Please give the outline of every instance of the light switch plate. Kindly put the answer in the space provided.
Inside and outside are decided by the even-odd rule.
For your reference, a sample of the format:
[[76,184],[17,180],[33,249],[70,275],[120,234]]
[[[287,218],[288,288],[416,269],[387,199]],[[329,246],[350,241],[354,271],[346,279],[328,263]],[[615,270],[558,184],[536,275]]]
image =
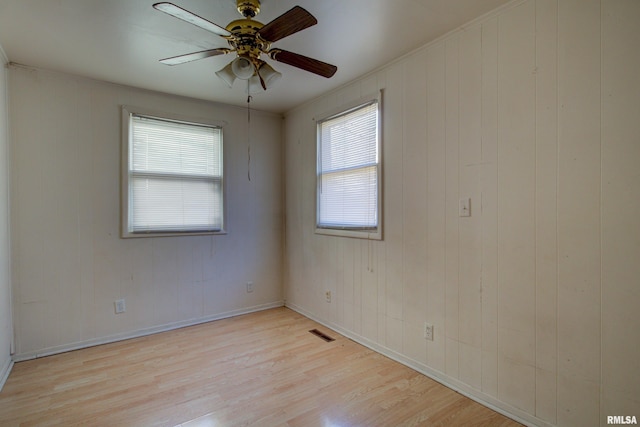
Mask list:
[[462,217],[469,217],[471,216],[470,203],[471,198],[461,198],[459,201],[459,216]]

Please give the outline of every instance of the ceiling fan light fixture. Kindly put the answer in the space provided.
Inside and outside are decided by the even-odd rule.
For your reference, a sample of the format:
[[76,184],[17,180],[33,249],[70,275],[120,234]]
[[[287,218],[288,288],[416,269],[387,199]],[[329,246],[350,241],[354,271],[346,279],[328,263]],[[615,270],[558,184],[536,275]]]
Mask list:
[[247,90],[249,95],[254,94],[264,91],[258,75],[256,74],[249,79],[249,84]]
[[258,73],[262,79],[265,85],[266,89],[272,88],[281,78],[282,74],[274,69],[268,64],[265,62],[263,62],[258,70]]
[[232,66],[233,62],[229,63],[225,67],[220,70],[216,72],[216,75],[227,84],[230,88],[232,87],[235,80],[236,80],[236,76],[232,68]]
[[234,75],[238,78],[244,80],[248,80],[254,75],[255,71],[255,67],[253,63],[249,58],[243,56],[239,56],[231,62],[231,68]]
[[260,61],[257,71],[249,80],[248,93],[253,94],[258,93],[271,88],[275,86],[282,76],[282,74],[274,69],[264,61]]

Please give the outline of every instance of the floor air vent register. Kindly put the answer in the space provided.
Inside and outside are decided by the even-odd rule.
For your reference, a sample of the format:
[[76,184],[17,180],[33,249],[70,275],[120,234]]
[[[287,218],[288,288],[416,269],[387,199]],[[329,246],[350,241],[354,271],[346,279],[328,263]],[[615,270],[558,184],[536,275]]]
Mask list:
[[322,332],[317,329],[313,329],[313,330],[308,331],[312,334],[322,339],[327,342],[335,341],[335,339]]

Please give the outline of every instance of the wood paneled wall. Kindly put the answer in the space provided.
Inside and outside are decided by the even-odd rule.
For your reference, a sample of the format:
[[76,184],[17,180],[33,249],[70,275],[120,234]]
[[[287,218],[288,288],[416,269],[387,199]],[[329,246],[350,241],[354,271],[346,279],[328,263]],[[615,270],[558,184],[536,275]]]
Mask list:
[[[640,48],[640,2],[632,0],[519,0],[350,84],[287,113],[285,128],[286,205],[286,293],[287,305],[531,423],[570,426],[606,425],[606,415],[640,415],[640,364],[636,349],[640,347],[640,263],[639,190],[640,130]],[[315,235],[315,116],[378,89],[383,89],[384,240],[379,242]],[[458,217],[458,200],[471,197],[471,218]],[[423,339],[424,321],[435,325],[435,341]],[[325,302],[325,290],[332,291],[332,302]]]
[[[248,177],[246,110],[104,83],[46,71],[14,66],[10,68],[11,112],[11,214],[16,350],[18,359],[145,333],[282,304],[282,219],[281,116],[254,111],[251,120],[251,182]],[[194,117],[206,117],[226,122],[224,137],[227,235],[120,239],[120,192],[121,104]],[[115,315],[114,300],[126,299],[126,313]],[[246,293],[247,281],[254,282],[254,292]]]

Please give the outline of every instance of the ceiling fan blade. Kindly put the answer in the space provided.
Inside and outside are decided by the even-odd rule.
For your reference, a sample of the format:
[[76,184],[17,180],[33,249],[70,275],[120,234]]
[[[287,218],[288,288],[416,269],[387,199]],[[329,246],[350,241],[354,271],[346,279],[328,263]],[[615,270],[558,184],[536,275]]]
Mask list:
[[161,63],[168,65],[176,65],[197,60],[228,53],[231,49],[217,48],[218,49],[213,49],[191,53],[163,59],[160,60]]
[[171,3],[165,2],[153,4],[154,8],[167,14],[197,26],[218,35],[225,37],[229,36],[232,34],[224,28],[186,10]]
[[261,28],[257,33],[262,39],[270,42],[274,42],[302,30],[317,24],[316,18],[300,6],[295,6],[287,12],[272,21]]
[[275,49],[269,52],[271,58],[275,60],[301,69],[327,78],[331,77],[337,72],[337,67],[333,65],[311,58],[295,53],[279,49]]

